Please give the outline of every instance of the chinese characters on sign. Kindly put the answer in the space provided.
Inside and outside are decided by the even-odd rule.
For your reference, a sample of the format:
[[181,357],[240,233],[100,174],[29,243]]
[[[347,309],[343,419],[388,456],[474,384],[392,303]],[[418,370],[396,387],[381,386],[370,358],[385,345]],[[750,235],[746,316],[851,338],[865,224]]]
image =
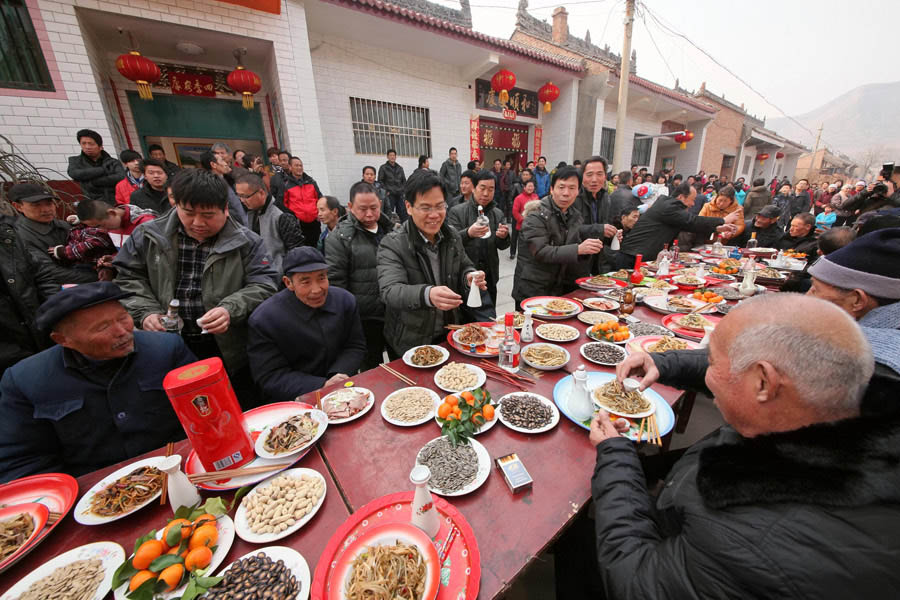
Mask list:
[[470,119],[470,154],[471,160],[480,160],[481,158],[479,139],[479,118],[473,115]]
[[526,150],[528,131],[527,126],[497,124],[487,121],[480,122],[480,147],[509,152],[522,152]]
[[506,109],[514,111],[520,115],[538,119],[539,113],[538,109],[541,104],[538,100],[536,92],[514,87],[509,92],[509,99],[505,107],[500,103],[498,95],[491,87],[490,80],[477,79],[475,83],[476,101],[476,108],[501,113]]
[[178,95],[215,97],[216,93],[214,79],[212,76],[199,74],[185,73],[177,73],[173,72],[169,74],[170,86],[173,94]]
[[535,126],[534,135],[534,152],[533,159],[536,163],[541,155],[542,133],[542,127],[538,126]]
[[502,114],[503,118],[509,120],[515,120],[517,116],[517,114],[515,110],[507,109],[503,109]]

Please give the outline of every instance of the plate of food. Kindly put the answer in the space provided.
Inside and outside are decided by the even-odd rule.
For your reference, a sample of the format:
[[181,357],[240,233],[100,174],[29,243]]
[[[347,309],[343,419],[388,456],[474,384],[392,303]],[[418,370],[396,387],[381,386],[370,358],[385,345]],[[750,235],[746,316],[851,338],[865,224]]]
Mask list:
[[236,560],[216,575],[224,577],[221,582],[207,591],[202,600],[230,600],[234,598],[250,597],[250,593],[273,587],[279,587],[284,590],[277,598],[290,598],[294,600],[306,600],[309,595],[311,581],[309,567],[303,556],[295,550],[282,546],[270,546],[249,552]]
[[672,334],[669,330],[662,326],[657,324],[640,321],[636,323],[629,323],[629,329],[635,338],[643,336],[654,335],[667,335],[671,336]]
[[672,280],[679,288],[686,289],[691,289],[705,285],[706,283],[705,278],[700,278],[695,275],[679,275],[672,278]]
[[624,287],[617,287],[602,292],[604,296],[610,299],[614,300],[618,302],[623,302],[624,296],[628,290]]
[[409,366],[417,368],[429,368],[441,365],[448,360],[450,353],[448,349],[435,345],[423,345],[410,348],[402,357],[403,362]]
[[113,576],[116,569],[125,560],[125,552],[119,544],[107,541],[86,544],[68,551],[53,558],[35,569],[16,583],[2,596],[2,600],[37,600],[65,598],[72,598],[80,600],[102,600],[110,590]]
[[441,401],[437,393],[427,388],[421,387],[406,387],[391,393],[384,399],[381,405],[381,414],[385,421],[394,425],[404,427],[416,426],[425,423],[435,416],[436,410]]
[[49,510],[44,504],[32,502],[7,506],[0,508],[0,568],[15,561],[25,552],[27,548],[38,536],[46,524],[49,516]]
[[[686,316],[695,317],[701,317],[701,315],[696,314],[692,315],[679,315],[674,314],[665,316],[661,322],[677,336],[686,338],[695,341],[700,341],[705,335],[704,330],[688,329],[675,320]],[[708,315],[702,316],[705,321],[711,322],[713,327],[717,324],[721,317]],[[697,325],[700,321],[692,321]]]
[[664,297],[668,295],[669,291],[668,289],[664,289],[644,287],[637,287],[633,289],[634,298],[637,302],[641,301],[646,297]]
[[240,538],[248,542],[257,544],[268,543],[287,537],[300,529],[314,517],[324,502],[326,494],[326,481],[320,473],[312,469],[304,468],[296,468],[286,470],[260,483],[243,498],[235,514],[235,531]]
[[656,406],[644,393],[637,391],[626,391],[613,375],[612,379],[591,389],[591,398],[595,406],[601,408],[611,414],[631,419],[647,417],[655,412]]
[[521,301],[521,308],[524,310],[531,309],[534,315],[539,315],[545,319],[566,319],[575,316],[584,309],[583,304],[578,300],[552,296],[537,296]]
[[[434,600],[441,585],[441,567],[435,545],[423,531],[409,523],[391,523],[368,528],[360,535],[351,541],[338,557],[327,585],[327,600],[352,600],[370,598]],[[382,591],[380,595],[370,595],[373,588]]]
[[625,360],[627,353],[624,348],[613,343],[607,342],[590,342],[580,346],[580,353],[587,360],[596,364],[607,366],[615,366]]
[[763,283],[769,282],[775,284],[779,284],[783,283],[787,280],[787,276],[779,270],[769,267],[768,267],[755,270],[756,281]]
[[586,335],[593,340],[604,342],[610,342],[616,344],[624,344],[633,338],[633,337],[627,325],[622,323],[610,321],[605,321],[587,328]]
[[556,405],[544,396],[528,392],[514,392],[504,395],[498,402],[499,407],[498,416],[499,420],[507,427],[520,433],[531,434],[543,433],[552,429],[558,424],[560,415]]
[[334,425],[346,423],[360,418],[370,411],[375,403],[375,394],[366,388],[350,386],[341,388],[330,393],[321,398],[321,410],[327,415],[329,424]]
[[777,254],[778,250],[776,248],[764,247],[759,247],[755,248],[741,248],[740,251],[744,254],[764,255],[767,254]]
[[[754,284],[756,289],[757,294],[765,293],[767,291],[764,285]],[[740,287],[743,282],[735,282],[729,284],[728,283],[729,287],[733,288],[740,293]],[[742,293],[739,298],[746,298]]]
[[100,525],[118,520],[146,506],[159,497],[162,491],[163,473],[159,467],[166,457],[155,456],[126,465],[100,480],[85,493],[75,506],[74,515],[75,520],[82,525]]
[[[645,305],[656,311],[664,314],[675,313],[688,313],[703,306],[708,303],[694,298],[690,296],[672,296],[668,297],[646,297],[643,301]],[[704,315],[715,311],[715,306],[708,306],[701,311]]]
[[451,393],[473,390],[482,386],[486,380],[486,374],[482,369],[476,366],[463,363],[450,362],[437,371],[434,376],[434,383],[442,390]]
[[568,351],[558,345],[545,343],[534,343],[525,346],[522,350],[521,355],[522,360],[529,366],[539,370],[543,370],[547,371],[554,370],[564,367],[570,361],[570,356]]
[[432,476],[428,488],[435,494],[448,497],[465,495],[479,488],[488,478],[491,468],[491,458],[485,447],[476,440],[472,438],[454,447],[447,436],[441,436],[426,443],[416,455],[416,465],[423,464],[429,467]]
[[[461,353],[471,356],[483,358],[496,358],[500,355],[498,347],[491,347],[486,344],[494,326],[495,322],[480,322],[468,324],[447,334],[448,344]],[[517,341],[521,338],[519,332],[514,330],[514,336]]]
[[705,332],[705,327],[714,327],[715,323],[702,315],[694,313],[678,316],[672,320],[672,323],[682,328],[696,332]]
[[705,288],[699,288],[691,294],[692,299],[698,300],[707,304],[719,304],[727,301],[724,297],[714,290]]
[[706,277],[707,282],[729,282],[736,281],[735,275],[718,273],[713,272],[709,272]]
[[298,408],[296,412],[286,418],[281,418],[276,422],[265,428],[256,440],[254,447],[257,457],[265,459],[282,459],[291,457],[309,448],[323,435],[329,424],[329,419],[325,412],[315,409],[304,409]]
[[547,341],[558,342],[569,342],[577,339],[580,335],[579,331],[574,327],[568,325],[547,323],[542,324],[535,328],[535,333],[538,337]]
[[637,352],[658,353],[673,350],[700,349],[699,345],[693,342],[679,339],[667,331],[667,335],[653,335],[637,337],[632,340],[628,345],[629,350],[633,352]]
[[[514,311],[514,321],[513,325],[515,329],[521,329],[525,321],[525,316],[522,312]],[[502,325],[505,325],[505,313],[495,318],[495,323]]]
[[598,323],[611,320],[618,321],[618,317],[609,313],[597,311],[585,311],[576,316],[581,322],[592,325]]
[[620,307],[620,303],[614,300],[598,297],[593,297],[583,300],[582,302],[585,307],[598,311],[607,311],[616,310]]
[[590,277],[583,277],[575,280],[575,284],[582,288],[591,291],[603,290],[618,287],[624,288],[628,285],[625,281],[603,275],[598,275]]
[[711,287],[709,290],[726,300],[739,300],[745,297],[735,288],[728,286]]

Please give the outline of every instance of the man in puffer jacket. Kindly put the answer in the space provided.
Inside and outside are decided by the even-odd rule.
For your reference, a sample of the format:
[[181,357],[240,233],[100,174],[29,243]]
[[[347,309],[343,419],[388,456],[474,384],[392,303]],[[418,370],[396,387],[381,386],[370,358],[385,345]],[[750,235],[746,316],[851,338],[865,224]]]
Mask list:
[[644,475],[633,443],[620,436],[604,411],[592,422],[591,439],[597,447],[597,462],[592,482],[599,568],[608,598],[797,598],[836,599],[900,595],[900,571],[896,568],[900,536],[900,409],[869,415],[865,406],[880,403],[890,391],[873,373],[873,355],[860,329],[843,310],[822,300],[791,294],[767,294],[744,302],[718,324],[707,351],[668,352],[658,355],[637,354],[618,369],[619,377],[646,370],[643,387],[659,376],[661,383],[689,388],[708,385],[727,425],[691,447],[669,472],[662,492],[655,501],[646,491]]
[[126,175],[123,165],[115,158],[109,155],[103,148],[102,136],[97,132],[87,129],[83,129],[77,132],[76,136],[81,147],[81,153],[68,158],[68,166],[67,173],[72,179],[78,182],[85,197],[93,199],[102,199],[111,204],[115,204],[115,187]]
[[290,157],[289,172],[284,173],[284,183],[283,206],[278,207],[291,212],[299,219],[304,239],[304,245],[315,247],[320,235],[321,226],[318,220],[317,203],[322,195],[315,180],[304,172],[303,162],[298,156]]

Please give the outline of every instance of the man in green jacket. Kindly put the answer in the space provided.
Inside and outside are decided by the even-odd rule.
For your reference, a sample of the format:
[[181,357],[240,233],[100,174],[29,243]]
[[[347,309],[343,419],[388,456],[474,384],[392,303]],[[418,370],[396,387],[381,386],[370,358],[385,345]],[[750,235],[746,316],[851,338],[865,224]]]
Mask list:
[[227,185],[222,178],[202,169],[188,169],[179,173],[171,185],[176,209],[136,229],[125,243],[114,261],[118,274],[116,281],[123,290],[136,294],[122,302],[142,329],[150,331],[167,331],[163,317],[171,300],[180,300],[179,315],[185,323],[179,332],[188,346],[200,359],[218,356],[222,358],[239,398],[245,407],[254,404],[252,381],[247,368],[247,319],[257,306],[277,291],[276,274],[263,241],[258,235],[229,218]]
[[406,209],[411,217],[399,229],[384,237],[378,252],[378,278],[381,297],[386,307],[384,332],[387,343],[398,356],[414,346],[439,342],[445,332],[444,324],[461,323],[460,306],[468,287],[473,283],[483,290],[487,289],[484,273],[477,271],[466,254],[458,233],[445,222],[447,210],[445,190],[438,176],[426,171],[419,171],[410,177],[405,186]]

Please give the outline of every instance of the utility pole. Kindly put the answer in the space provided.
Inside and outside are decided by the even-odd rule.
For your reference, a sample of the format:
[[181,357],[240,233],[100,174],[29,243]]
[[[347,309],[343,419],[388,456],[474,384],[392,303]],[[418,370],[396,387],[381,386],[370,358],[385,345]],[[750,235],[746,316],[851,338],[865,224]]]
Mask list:
[[626,10],[624,24],[624,33],[623,48],[621,56],[621,64],[617,106],[616,131],[614,145],[613,165],[615,170],[620,171],[627,170],[630,166],[630,162],[626,160],[624,152],[626,141],[625,131],[627,111],[628,89],[631,61],[632,28],[634,19],[635,0],[626,0]]
[[[813,153],[809,172],[807,173],[807,177],[811,176],[812,172],[816,170],[815,162],[823,128],[824,124],[822,123],[819,128],[816,139]],[[823,164],[824,162],[824,155],[823,157]]]

